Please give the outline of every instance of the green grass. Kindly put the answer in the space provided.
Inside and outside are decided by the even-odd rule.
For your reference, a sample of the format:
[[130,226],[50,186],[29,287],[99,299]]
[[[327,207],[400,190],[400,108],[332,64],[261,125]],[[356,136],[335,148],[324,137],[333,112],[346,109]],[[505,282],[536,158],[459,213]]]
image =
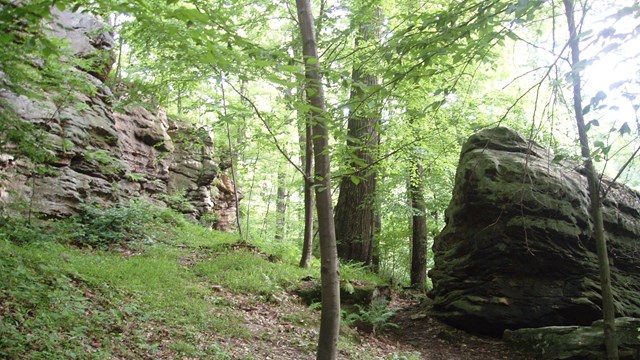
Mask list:
[[[317,263],[309,270],[301,269],[293,261],[279,260],[271,262],[262,249],[246,244],[235,246],[239,239],[236,235],[211,231],[183,220],[180,215],[139,202],[132,202],[128,207],[87,211],[97,217],[92,219],[77,217],[61,221],[31,222],[0,217],[0,303],[0,358],[50,359],[55,358],[204,358],[231,359],[233,350],[218,342],[222,339],[252,339],[241,312],[225,296],[230,293],[246,297],[246,301],[280,302],[301,279],[309,275],[320,278]],[[301,311],[281,315],[281,320],[307,329],[317,326],[317,316]],[[362,280],[381,281],[360,266],[343,266],[342,276],[349,281]],[[104,232],[93,228],[103,229],[111,222],[117,225]],[[145,213],[139,218],[133,215]]]
[[357,263],[351,263],[347,264],[340,264],[340,274],[341,280],[349,282],[362,282],[372,284],[383,284],[387,283],[379,275],[372,272],[367,268],[361,264]]
[[277,262],[273,263],[259,255],[244,251],[217,254],[211,261],[198,263],[194,268],[194,272],[201,276],[213,285],[219,285],[234,292],[251,293],[269,296],[282,291],[298,283],[299,280],[314,271],[302,269],[291,264]]
[[[89,220],[80,216],[62,221],[33,222],[4,218],[0,219],[0,312],[0,358],[127,358],[154,357],[160,351],[180,357],[223,355],[224,349],[208,337],[215,335],[246,337],[248,333],[240,315],[227,306],[182,260],[202,249],[221,249],[225,244],[235,241],[234,236],[204,229],[181,219],[180,215],[136,201],[127,207],[102,210],[94,208],[87,213],[98,216]],[[92,226],[102,229],[110,223],[116,224],[102,233]],[[200,334],[205,340],[194,340],[192,334]],[[167,344],[159,343],[155,337],[167,339]],[[143,217],[132,219],[133,215],[143,213]]]
[[125,315],[116,309],[105,307],[109,300],[108,296],[103,297],[101,301],[93,301],[86,295],[100,292],[77,280],[77,276],[62,269],[47,246],[29,246],[21,247],[2,241],[0,245],[0,270],[4,275],[0,283],[1,320],[0,325],[0,357],[13,358],[53,358],[63,356],[69,358],[76,358],[88,354],[95,358],[110,357],[108,338],[116,337],[122,333],[122,324]]
[[230,244],[238,242],[240,240],[237,234],[214,231],[208,229],[196,224],[187,223],[183,226],[182,231],[174,236],[168,241],[175,246],[182,246],[194,249],[202,249],[221,250],[225,244]]
[[187,349],[188,335],[195,332],[239,337],[248,336],[242,319],[230,309],[209,289],[200,285],[201,281],[194,273],[180,264],[180,253],[173,247],[163,244],[151,246],[143,254],[125,257],[118,252],[98,250],[87,251],[55,243],[37,243],[18,246],[4,240],[0,246],[0,271],[5,274],[0,283],[0,296],[2,320],[0,324],[0,357],[17,358],[73,358],[87,356],[94,358],[109,358],[118,355],[128,356],[122,349],[114,349],[124,344],[133,357],[154,355],[154,341],[147,341],[147,332],[166,329],[162,335],[174,339],[168,349],[181,356],[204,355],[213,344],[203,344],[204,348]]

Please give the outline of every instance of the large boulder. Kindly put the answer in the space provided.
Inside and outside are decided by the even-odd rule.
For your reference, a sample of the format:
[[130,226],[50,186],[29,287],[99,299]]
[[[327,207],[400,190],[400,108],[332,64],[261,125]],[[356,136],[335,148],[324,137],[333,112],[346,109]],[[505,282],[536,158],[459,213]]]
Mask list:
[[[482,131],[470,137],[462,149],[451,202],[446,212],[446,226],[436,238],[433,247],[436,266],[429,273],[433,283],[434,314],[454,326],[471,331],[498,336],[506,329],[560,325],[588,325],[601,316],[601,301],[597,258],[588,208],[587,184],[581,167],[570,163],[557,164],[551,153],[508,128],[499,127]],[[617,314],[625,316],[640,316],[640,212],[640,195],[626,186],[614,184],[604,201],[604,216]],[[604,188],[611,184],[605,179]]]
[[69,69],[77,78],[85,80],[93,92],[86,89],[68,89],[67,100],[61,103],[58,95],[44,92],[32,97],[16,94],[0,87],[0,110],[11,111],[19,120],[34,126],[36,135],[35,146],[44,149],[51,155],[49,159],[35,163],[11,143],[1,141],[0,156],[0,214],[28,204],[31,212],[47,218],[66,217],[77,213],[84,203],[96,203],[101,206],[113,205],[137,197],[148,197],[164,203],[216,229],[227,230],[232,229],[235,218],[235,193],[233,184],[218,167],[213,150],[213,140],[210,132],[187,123],[169,120],[162,110],[151,111],[138,106],[116,111],[111,103],[112,92],[104,82],[113,62],[113,39],[106,24],[88,14],[53,11],[48,34],[66,39],[71,55],[93,60],[93,66],[87,69]]

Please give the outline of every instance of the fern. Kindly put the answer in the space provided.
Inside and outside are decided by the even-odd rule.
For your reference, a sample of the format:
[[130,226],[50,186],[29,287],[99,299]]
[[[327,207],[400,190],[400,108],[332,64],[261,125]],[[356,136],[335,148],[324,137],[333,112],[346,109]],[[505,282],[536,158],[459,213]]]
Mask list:
[[359,323],[365,324],[371,326],[372,332],[374,334],[379,330],[383,330],[390,327],[398,327],[398,325],[389,321],[389,320],[395,313],[397,309],[388,308],[388,300],[382,298],[378,298],[373,300],[371,304],[367,307],[356,305],[358,312],[346,314],[343,318],[344,324],[351,325]]

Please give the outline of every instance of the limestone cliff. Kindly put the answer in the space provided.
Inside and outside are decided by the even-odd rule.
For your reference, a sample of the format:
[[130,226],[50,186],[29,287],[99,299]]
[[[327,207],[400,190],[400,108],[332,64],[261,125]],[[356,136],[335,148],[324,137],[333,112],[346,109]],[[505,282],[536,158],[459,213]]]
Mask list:
[[[507,128],[496,128],[482,131],[470,137],[462,149],[451,202],[446,213],[446,226],[434,241],[435,267],[429,272],[433,282],[434,313],[459,328],[498,336],[505,329],[559,325],[587,325],[601,317],[601,301],[595,244],[591,236],[592,226],[588,213],[587,183],[581,168],[575,164],[555,164],[551,153]],[[640,194],[622,185],[614,185],[604,202],[604,218],[612,269],[613,284],[618,315],[640,317]]]
[[127,107],[122,111],[113,110],[111,91],[104,82],[113,62],[112,52],[114,41],[105,24],[90,15],[80,13],[54,12],[55,20],[49,30],[50,35],[66,38],[75,57],[94,58],[94,66],[89,70],[72,69],[75,75],[87,82],[95,91],[88,93],[74,90],[65,102],[58,101],[55,94],[44,93],[38,96],[17,95],[5,89],[0,89],[0,107],[4,111],[12,110],[23,121],[32,124],[41,131],[41,142],[53,156],[47,163],[47,172],[39,171],[9,143],[0,149],[0,210],[8,210],[10,205],[20,201],[28,203],[35,213],[51,218],[64,217],[77,213],[82,203],[91,202],[108,206],[135,197],[146,197],[164,202],[217,229],[228,230],[233,226],[235,215],[235,203],[233,185],[214,161],[212,133],[206,129],[168,119],[161,109],[153,113],[141,107]]

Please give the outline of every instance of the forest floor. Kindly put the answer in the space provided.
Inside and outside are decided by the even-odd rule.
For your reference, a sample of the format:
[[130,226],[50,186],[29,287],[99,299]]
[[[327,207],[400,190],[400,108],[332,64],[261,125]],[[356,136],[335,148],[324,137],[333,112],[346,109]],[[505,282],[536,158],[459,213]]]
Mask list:
[[[0,277],[0,358],[15,359],[48,358],[119,359],[314,359],[317,343],[320,312],[317,305],[307,306],[295,293],[303,278],[318,278],[317,265],[306,271],[290,261],[273,259],[256,246],[238,242],[234,236],[207,231],[191,225],[183,225],[179,232],[163,232],[154,240],[108,249],[79,248],[73,245],[44,240],[20,244],[0,238],[0,268],[5,276]],[[471,335],[435,320],[424,307],[424,298],[407,292],[393,294],[386,313],[393,316],[381,323],[376,334],[359,330],[343,321],[338,348],[340,359],[367,360],[466,359],[522,359],[508,350],[500,340]],[[344,281],[354,283],[376,276],[359,267],[345,266],[340,271]]]
[[[470,360],[498,360],[503,359],[524,360],[528,359],[512,352],[500,339],[473,335],[445,324],[429,315],[421,301],[397,294],[389,306],[395,313],[390,322],[393,326],[375,334],[343,326],[341,337],[346,337],[348,341],[341,341],[339,359],[387,359]],[[284,300],[277,305],[256,303],[249,298],[229,294],[228,299],[242,311],[253,335],[249,340],[231,340],[233,358],[245,358],[253,356],[257,359],[315,359],[314,347],[317,340],[317,327],[311,325],[318,322],[318,313],[300,304],[295,298]],[[298,314],[295,316],[282,316],[282,314]],[[218,339],[224,343],[225,339]]]
[[[355,329],[343,327],[341,336],[349,340],[341,342],[339,357],[343,359],[383,359],[474,360],[498,360],[502,359],[525,360],[526,358],[514,353],[499,339],[472,335],[443,323],[430,316],[421,301],[397,294],[389,307],[396,312],[390,321],[394,326],[375,334],[359,331]],[[242,312],[253,334],[250,339],[231,339],[229,344],[234,350],[229,354],[234,358],[277,359],[315,359],[314,347],[317,340],[317,329],[314,325],[318,320],[318,313],[302,305],[294,298],[287,299],[274,306],[274,304],[257,303],[250,298],[228,294],[228,299]],[[282,316],[282,314],[297,314],[297,316]],[[222,343],[230,340],[220,339]]]

